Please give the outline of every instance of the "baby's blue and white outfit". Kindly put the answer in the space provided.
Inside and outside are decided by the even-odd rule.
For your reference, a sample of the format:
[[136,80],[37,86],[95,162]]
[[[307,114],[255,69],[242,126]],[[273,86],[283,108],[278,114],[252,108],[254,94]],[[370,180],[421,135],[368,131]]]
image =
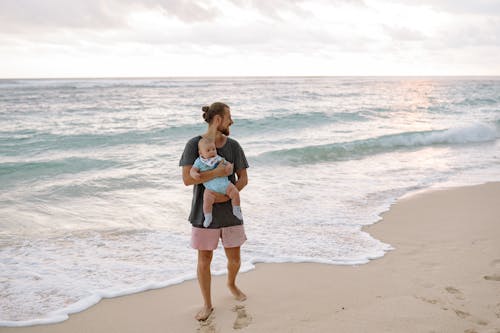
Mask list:
[[[203,183],[206,189],[225,195],[230,182],[228,177],[217,177]],[[206,159],[200,156],[194,161],[193,167],[197,168],[200,172],[205,171],[211,170],[216,168],[220,162],[224,160],[221,156],[217,155],[212,158]],[[202,225],[206,228],[211,224],[212,218],[212,213],[204,213],[205,219]],[[233,206],[233,213],[238,219],[243,220],[240,206]]]
[[[221,156],[217,155],[212,158],[206,159],[200,156],[194,162],[193,166],[201,171],[214,170],[220,162],[224,160]],[[203,183],[206,189],[211,190],[215,192],[220,193],[225,195],[227,188],[229,184],[229,180],[228,177],[217,177]]]

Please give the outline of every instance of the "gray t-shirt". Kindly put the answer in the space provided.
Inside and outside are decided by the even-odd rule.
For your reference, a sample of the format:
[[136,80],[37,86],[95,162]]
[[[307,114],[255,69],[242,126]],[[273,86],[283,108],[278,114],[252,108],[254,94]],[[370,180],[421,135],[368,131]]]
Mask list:
[[[221,156],[227,161],[234,164],[233,173],[229,176],[229,180],[234,184],[236,181],[235,173],[240,170],[248,168],[249,166],[242,148],[236,140],[228,137],[224,146],[217,149],[217,154]],[[231,201],[221,203],[215,203],[213,206],[213,220],[209,227],[215,229],[243,224],[243,222],[233,215]],[[202,184],[193,185],[193,195],[191,211],[188,219],[194,227],[198,227],[202,228],[204,219],[203,210],[203,195],[205,188]],[[180,166],[192,166],[199,155],[198,150],[198,142],[202,137],[198,136],[189,140],[186,145],[179,163]]]

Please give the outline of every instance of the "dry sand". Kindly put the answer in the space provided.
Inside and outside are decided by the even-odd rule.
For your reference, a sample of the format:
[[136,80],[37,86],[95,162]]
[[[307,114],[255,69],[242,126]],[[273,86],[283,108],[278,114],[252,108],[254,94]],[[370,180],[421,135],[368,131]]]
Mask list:
[[364,229],[376,238],[396,248],[381,258],[360,266],[338,266],[315,264],[259,264],[255,270],[239,275],[239,285],[249,296],[247,301],[240,303],[233,300],[225,286],[225,276],[218,276],[213,279],[214,314],[205,322],[201,324],[192,319],[202,302],[196,280],[171,287],[105,300],[85,311],[70,316],[69,320],[59,324],[17,328],[0,328],[0,332],[163,332],[402,332],[500,332],[500,182],[483,185],[428,192],[400,200],[383,216],[383,221]]

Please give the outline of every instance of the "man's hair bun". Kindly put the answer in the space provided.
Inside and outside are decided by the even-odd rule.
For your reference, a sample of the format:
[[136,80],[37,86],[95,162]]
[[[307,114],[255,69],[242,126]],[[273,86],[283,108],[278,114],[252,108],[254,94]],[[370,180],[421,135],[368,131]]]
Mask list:
[[202,114],[204,120],[207,121],[208,114],[209,108],[209,106],[203,106],[202,108],[203,114],[203,116]]

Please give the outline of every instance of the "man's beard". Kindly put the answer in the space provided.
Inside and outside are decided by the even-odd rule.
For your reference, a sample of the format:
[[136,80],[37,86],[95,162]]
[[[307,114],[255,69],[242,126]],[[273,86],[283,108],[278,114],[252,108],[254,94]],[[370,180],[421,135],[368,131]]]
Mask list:
[[223,134],[227,136],[229,136],[230,132],[228,127],[225,127],[225,128],[221,126],[219,126],[217,130]]

